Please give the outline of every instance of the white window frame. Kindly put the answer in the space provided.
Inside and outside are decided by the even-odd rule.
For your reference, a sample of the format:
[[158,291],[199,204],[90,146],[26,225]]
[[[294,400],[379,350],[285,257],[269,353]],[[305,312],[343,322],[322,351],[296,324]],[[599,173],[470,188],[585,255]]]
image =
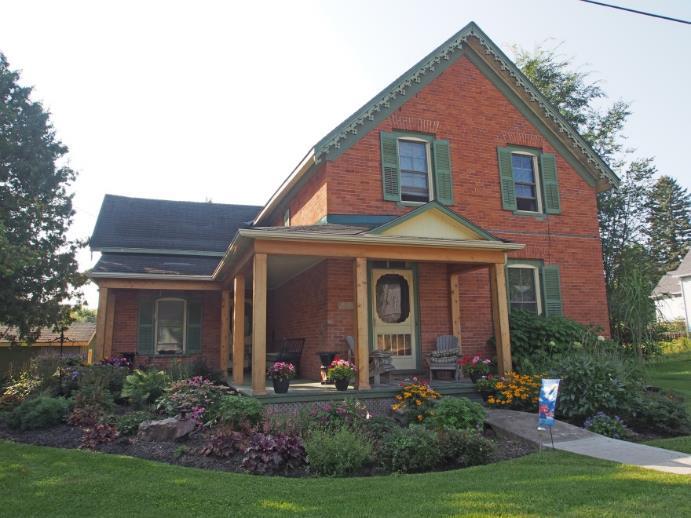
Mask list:
[[[534,271],[534,286],[536,295],[537,311],[538,316],[543,314],[542,294],[541,289],[541,280],[540,275],[541,271],[540,267],[532,264],[522,263],[512,263],[507,265],[507,269],[530,269]],[[507,276],[507,286],[509,303],[509,307],[511,307],[511,293],[508,273]]]
[[283,218],[283,226],[287,227],[290,226],[290,218],[291,220],[290,208],[288,208],[284,211]]
[[187,345],[186,341],[187,333],[187,300],[179,297],[165,297],[156,299],[155,304],[155,316],[154,353],[155,355],[170,356],[173,355],[159,353],[159,319],[158,315],[159,311],[159,302],[169,302],[171,301],[183,303],[182,341],[182,351],[176,354],[185,354]]
[[[417,206],[426,204],[435,199],[431,154],[431,148],[430,141],[425,139],[413,136],[402,136],[397,138],[397,142],[404,141],[426,144],[425,145],[427,163],[428,191],[429,194],[427,202],[417,201],[407,201],[403,200],[402,186],[401,185],[400,203],[406,205],[412,205]],[[397,144],[397,149],[399,164],[399,176],[400,174],[400,148]]]
[[[533,172],[535,179],[537,210],[533,211],[518,209],[517,212],[531,214],[540,214],[544,213],[542,200],[541,173],[539,169],[538,154],[528,151],[516,150],[512,150],[510,155],[520,155],[532,157],[533,168]],[[515,190],[516,181],[514,176],[514,188]],[[516,200],[518,200],[518,196],[516,196]],[[513,170],[513,163],[512,165],[512,172]]]

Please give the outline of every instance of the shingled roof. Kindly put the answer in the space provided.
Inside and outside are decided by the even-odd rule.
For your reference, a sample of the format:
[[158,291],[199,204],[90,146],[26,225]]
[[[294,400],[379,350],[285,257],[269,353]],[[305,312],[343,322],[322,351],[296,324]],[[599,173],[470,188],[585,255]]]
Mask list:
[[138,254],[112,253],[103,253],[96,265],[92,269],[90,274],[94,277],[106,277],[113,274],[158,275],[191,276],[211,276],[220,261],[220,257],[214,256],[194,256],[172,255]]
[[100,251],[130,249],[145,249],[149,250],[207,252],[222,254],[230,243],[238,229],[243,227],[255,217],[261,207],[257,206],[147,199],[110,195],[106,195],[104,199],[90,243],[92,251]]

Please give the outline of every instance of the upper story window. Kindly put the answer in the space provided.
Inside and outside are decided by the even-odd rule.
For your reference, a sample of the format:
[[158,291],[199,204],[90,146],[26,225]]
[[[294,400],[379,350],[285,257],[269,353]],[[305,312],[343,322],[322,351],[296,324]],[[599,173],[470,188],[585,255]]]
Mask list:
[[383,194],[384,200],[406,203],[424,203],[434,200],[447,205],[453,204],[453,192],[449,141],[436,139],[432,136],[423,134],[398,132],[381,132],[381,157]]
[[185,347],[185,329],[186,301],[182,299],[174,299],[158,299],[156,302],[156,318],[155,316],[156,328],[155,351],[159,354],[179,354],[184,352]]
[[520,213],[557,214],[561,213],[559,189],[557,177],[556,160],[554,155],[527,148],[498,148],[498,155],[502,204],[503,209]]
[[431,183],[430,174],[429,144],[423,141],[398,139],[398,147],[400,170],[400,179],[401,201],[418,202],[426,202],[430,201],[433,189]]
[[290,210],[291,209],[287,208],[284,213],[283,216],[283,226],[290,226]]
[[540,187],[540,183],[536,173],[538,171],[536,155],[524,153],[512,153],[511,158],[513,175],[514,179],[517,210],[532,212],[542,212],[542,207]]

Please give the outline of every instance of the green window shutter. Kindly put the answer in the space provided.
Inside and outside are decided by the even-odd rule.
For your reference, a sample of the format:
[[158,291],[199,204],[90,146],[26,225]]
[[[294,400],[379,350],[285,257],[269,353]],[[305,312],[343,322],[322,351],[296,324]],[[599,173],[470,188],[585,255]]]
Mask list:
[[194,300],[187,300],[187,307],[186,340],[186,353],[199,353],[201,350],[201,321],[202,313],[201,302]]
[[383,191],[384,199],[388,201],[400,201],[400,176],[397,138],[392,133],[381,132],[381,151]]
[[449,145],[448,141],[444,140],[435,140],[432,145],[433,155],[434,184],[436,200],[445,205],[453,205],[453,188],[451,174],[451,169]]
[[498,158],[500,178],[500,183],[503,209],[512,211],[517,210],[517,206],[515,192],[515,187],[512,169],[511,152],[509,148],[498,148]]
[[545,213],[550,214],[560,214],[560,200],[557,176],[555,155],[546,153],[541,155],[540,160],[540,164],[542,179],[543,194],[545,206]]
[[560,270],[558,265],[545,265],[542,270],[543,289],[544,297],[544,314],[547,316],[562,316],[562,307],[560,283]]
[[155,310],[154,306],[155,302],[151,299],[139,300],[138,321],[138,332],[137,353],[142,354],[149,355],[154,353],[154,316]]

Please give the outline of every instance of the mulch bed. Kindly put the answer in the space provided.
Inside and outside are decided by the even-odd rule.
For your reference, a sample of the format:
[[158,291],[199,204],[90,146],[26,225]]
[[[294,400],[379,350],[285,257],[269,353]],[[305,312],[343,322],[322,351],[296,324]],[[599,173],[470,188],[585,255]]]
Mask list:
[[[242,457],[241,453],[229,458],[221,458],[203,455],[198,452],[205,442],[205,437],[200,433],[195,433],[180,441],[158,442],[144,441],[136,437],[121,437],[108,444],[99,445],[95,450],[105,453],[124,455],[189,467],[241,473],[245,473],[241,466]],[[81,440],[82,432],[80,428],[65,424],[42,430],[20,431],[10,429],[0,424],[0,438],[36,445],[64,448],[78,448]],[[508,439],[497,436],[489,429],[483,434],[496,443],[495,462],[520,457],[537,451],[536,447],[528,442]],[[360,475],[374,475],[389,474],[375,467]],[[298,472],[291,473],[287,476],[304,476],[308,474],[306,469]]]

